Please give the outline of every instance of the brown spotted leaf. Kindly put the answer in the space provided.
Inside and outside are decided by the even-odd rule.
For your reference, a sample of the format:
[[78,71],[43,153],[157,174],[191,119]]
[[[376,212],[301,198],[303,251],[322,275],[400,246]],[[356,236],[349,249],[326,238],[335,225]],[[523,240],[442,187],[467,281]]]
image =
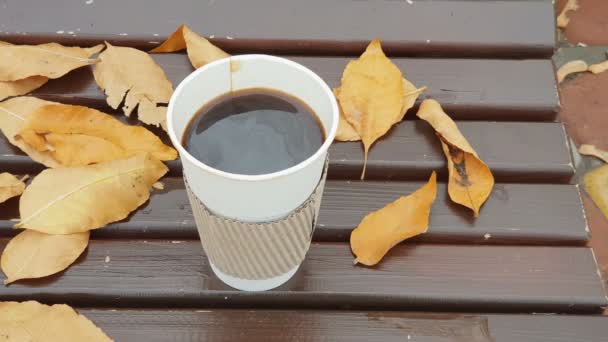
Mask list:
[[70,341],[106,342],[113,341],[105,333],[84,316],[79,314],[70,307],[63,304],[58,304],[50,306],[33,301],[21,302],[0,302],[0,336],[5,341],[47,341],[51,342]]
[[107,94],[107,103],[116,110],[124,100],[123,110],[128,117],[138,107],[138,119],[147,124],[165,127],[166,123],[166,108],[164,104],[168,103],[173,91],[172,85],[159,65],[145,52],[130,47],[116,47],[106,42],[107,49],[99,55],[100,62],[94,65],[93,74],[98,86]]
[[3,283],[7,284],[21,279],[42,278],[62,271],[71,265],[82,253],[86,249],[89,239],[89,232],[64,235],[54,235],[42,233],[32,230],[25,230],[13,238],[6,246],[2,254],[0,265],[7,278]]
[[181,25],[166,41],[156,48],[149,51],[152,53],[160,53],[175,52],[180,50],[187,49],[188,57],[194,67],[198,68],[210,62],[231,56],[211,43],[206,39],[193,31],[187,26]]
[[435,130],[441,142],[447,161],[449,175],[448,192],[453,201],[473,210],[475,218],[479,215],[479,210],[490,194],[494,184],[494,178],[489,168],[480,158],[459,130],[455,123],[443,110],[438,102],[431,99],[423,101],[417,114],[418,117],[428,122]]
[[350,242],[351,248],[356,257],[355,262],[370,266],[377,264],[386,254],[389,250],[402,241],[426,232],[428,228],[430,211],[436,196],[436,175],[434,171],[428,182],[412,194],[402,197],[380,209],[369,214],[364,218],[356,229],[351,233]]

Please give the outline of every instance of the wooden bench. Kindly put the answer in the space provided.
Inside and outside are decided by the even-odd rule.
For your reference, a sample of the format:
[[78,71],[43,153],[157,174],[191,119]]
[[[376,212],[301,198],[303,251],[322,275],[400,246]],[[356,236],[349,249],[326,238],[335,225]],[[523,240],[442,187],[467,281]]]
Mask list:
[[[330,150],[329,176],[313,244],[302,267],[293,279],[273,292],[249,293],[232,290],[213,276],[201,247],[181,177],[180,161],[171,162],[164,190],[154,190],[149,202],[125,220],[93,232],[89,250],[67,271],[44,279],[24,281],[0,288],[0,300],[29,300],[71,304],[118,341],[214,340],[292,340],[413,341],[604,341],[608,335],[606,320],[598,315],[608,303],[593,253],[587,246],[588,232],[578,187],[570,182],[575,175],[568,139],[561,123],[555,122],[559,101],[551,56],[555,48],[553,8],[551,0],[489,1],[460,0],[366,1],[337,0],[281,1],[192,0],[70,1],[7,0],[0,3],[0,39],[15,43],[59,42],[64,44],[85,45],[103,42],[149,49],[163,40],[180,24],[186,24],[231,53],[270,53],[284,55],[315,70],[331,86],[337,86],[346,62],[360,53],[371,38],[381,38],[387,53],[413,83],[430,87],[424,96],[439,100],[495,175],[497,183],[479,218],[447,199],[445,159],[431,128],[413,115],[414,110],[370,151],[366,181],[359,181],[363,153],[359,143],[335,143]],[[428,233],[395,247],[376,268],[353,266],[348,242],[350,233],[364,215],[417,188],[433,169],[441,179]],[[33,94],[48,100],[91,106],[112,113],[87,67],[45,85]],[[0,170],[31,175],[43,169],[0,136]],[[153,55],[175,85],[193,70],[184,54]],[[17,198],[0,206],[0,249],[16,233],[11,220],[19,216]],[[118,119],[136,123],[117,112]]]

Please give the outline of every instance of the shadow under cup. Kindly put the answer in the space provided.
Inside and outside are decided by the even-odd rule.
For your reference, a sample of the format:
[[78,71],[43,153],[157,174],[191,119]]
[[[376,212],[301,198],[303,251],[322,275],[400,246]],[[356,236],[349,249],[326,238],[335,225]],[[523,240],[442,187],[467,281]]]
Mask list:
[[[180,83],[170,100],[167,117],[168,133],[181,158],[184,175],[202,243],[215,274],[227,284],[238,289],[251,291],[271,289],[287,281],[296,271],[302,261],[310,243],[314,221],[323,189],[322,178],[329,148],[335,137],[339,119],[339,111],[333,92],[320,77],[304,66],[283,58],[265,55],[241,55],[212,62],[196,70]],[[266,88],[278,90],[298,98],[310,106],[322,123],[326,138],[323,144],[311,157],[292,167],[273,173],[258,175],[243,175],[224,172],[204,164],[189,154],[181,144],[187,125],[200,108],[210,101],[229,92],[253,88]],[[308,241],[294,241],[294,237],[304,237],[302,232],[294,231],[294,222],[305,223],[310,219]],[[305,218],[297,217],[308,211],[301,208],[312,204],[314,216]],[[293,245],[305,250],[292,253]],[[240,251],[231,254],[229,250]]]

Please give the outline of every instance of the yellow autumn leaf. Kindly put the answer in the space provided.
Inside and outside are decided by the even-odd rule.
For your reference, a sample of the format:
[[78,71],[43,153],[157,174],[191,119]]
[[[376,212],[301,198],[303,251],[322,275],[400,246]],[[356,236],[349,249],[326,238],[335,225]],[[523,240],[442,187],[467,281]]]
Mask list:
[[40,163],[48,167],[59,167],[60,165],[53,157],[49,151],[39,151],[34,147],[26,143],[21,139],[17,135],[23,126],[28,116],[37,109],[48,104],[53,104],[53,102],[46,101],[33,97],[22,96],[10,99],[0,103],[0,129],[12,145],[15,145],[35,161]]
[[29,77],[15,81],[0,81],[0,101],[6,98],[26,94],[40,87],[45,84],[48,80],[48,78],[43,76],[31,76]]
[[[339,122],[337,131],[335,139],[338,141],[358,141],[362,139],[357,132],[352,126],[346,119],[343,111],[338,100],[338,105],[340,113],[339,114]],[[340,90],[339,88],[335,88],[333,91],[335,97],[337,98]]]
[[0,203],[4,202],[9,199],[13,197],[18,196],[24,191],[25,185],[24,181],[26,177],[19,179],[13,175],[5,172],[0,174]]
[[163,104],[168,103],[173,91],[172,85],[159,65],[145,52],[130,47],[116,47],[106,42],[107,49],[99,55],[100,62],[96,63],[93,69],[93,73],[97,84],[107,94],[107,102],[113,109],[117,109],[120,104],[124,102],[122,110],[128,117],[137,106],[138,119],[147,124],[165,127],[166,123],[166,108]]
[[198,68],[213,61],[231,56],[211,43],[206,39],[193,31],[187,26],[181,25],[176,31],[172,33],[166,41],[156,48],[149,51],[152,53],[160,53],[175,52],[180,50],[187,49],[188,57],[193,67]]
[[[364,177],[369,149],[375,141],[386,133],[396,123],[402,120],[407,109],[405,104],[411,101],[406,101],[404,88],[406,84],[398,67],[387,58],[382,50],[380,41],[373,40],[358,60],[350,61],[344,70],[339,91],[337,97],[344,114],[344,117],[361,138],[364,146],[364,166],[362,174],[362,180]],[[421,90],[408,95],[414,97],[411,106]]]
[[608,151],[603,150],[596,147],[597,146],[586,144],[584,144],[579,147],[578,152],[581,154],[586,155],[593,156],[605,162],[606,163],[608,163]]
[[35,177],[21,196],[19,205],[21,220],[15,227],[32,229],[49,234],[72,234],[102,227],[109,223],[123,219],[148,199],[151,186],[168,171],[167,167],[157,159],[149,155],[138,155],[127,159],[119,160],[81,167],[49,169],[45,170]]
[[6,341],[36,341],[55,342],[76,341],[99,342],[113,341],[105,333],[84,316],[79,314],[70,307],[64,304],[58,304],[50,306],[33,301],[25,302],[0,302],[0,336]]
[[14,45],[8,44],[0,46],[0,81],[15,81],[24,79],[33,76],[42,76],[53,79],[61,77],[70,71],[83,66],[94,64],[98,60],[89,58],[103,49],[103,45],[98,45],[90,48],[70,47],[66,47],[56,43],[48,43],[37,45]]
[[578,0],[567,0],[567,1],[563,8],[561,12],[556,19],[557,25],[560,28],[565,28],[569,23],[570,19],[568,15],[570,11],[573,11],[578,10],[579,6],[578,4]]
[[494,178],[489,168],[480,158],[459,130],[455,123],[443,110],[438,102],[431,99],[423,101],[417,114],[418,117],[428,122],[434,129],[441,142],[444,153],[446,157],[449,175],[448,192],[452,201],[472,209],[475,217],[478,217],[480,208],[487,199],[491,192],[494,184]]
[[608,60],[603,62],[602,62],[590,65],[589,64],[588,70],[594,74],[598,74],[606,71],[607,69],[608,71]]
[[558,84],[565,80],[568,75],[576,73],[584,72],[588,70],[588,66],[586,62],[582,60],[575,60],[568,62],[561,66],[557,71],[557,76]]
[[587,173],[584,178],[585,187],[586,191],[596,205],[601,211],[608,220],[608,165],[604,165]]
[[54,235],[42,233],[32,230],[25,230],[13,238],[6,246],[2,254],[0,265],[7,278],[3,283],[8,284],[21,279],[39,278],[48,276],[62,271],[72,264],[82,253],[86,249],[89,239],[89,231],[85,232],[65,235]]
[[430,211],[436,196],[436,175],[434,171],[428,182],[412,194],[402,197],[380,209],[367,215],[350,235],[350,242],[351,248],[356,257],[355,262],[370,266],[377,264],[386,254],[389,250],[402,241],[426,232],[428,228]]
[[50,104],[37,108],[34,112],[29,114],[18,135],[25,142],[41,152],[48,151],[54,159],[63,166],[79,166],[125,158],[141,153],[149,153],[156,158],[163,161],[177,159],[177,152],[172,148],[163,144],[159,137],[143,127],[126,125],[110,115],[88,107],[59,104]]

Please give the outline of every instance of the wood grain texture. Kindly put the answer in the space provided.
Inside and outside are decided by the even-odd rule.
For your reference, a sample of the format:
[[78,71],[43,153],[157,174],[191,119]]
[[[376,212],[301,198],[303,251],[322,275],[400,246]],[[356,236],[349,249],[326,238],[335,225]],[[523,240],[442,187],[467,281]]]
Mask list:
[[444,342],[464,341],[471,342],[578,342],[603,341],[608,334],[607,318],[596,316],[517,315],[396,312],[326,311],[240,310],[135,310],[131,309],[115,310],[79,309],[80,313],[90,319],[116,341],[149,342],[176,340],[185,341],[237,341],[241,340],[270,342],[275,341],[372,341],[401,342],[405,341]]
[[[477,219],[473,219],[471,211],[449,201],[445,184],[439,183],[437,197],[431,212],[429,231],[414,241],[429,243],[504,244],[580,245],[587,243],[588,234],[577,186],[573,185],[497,184]],[[404,195],[410,194],[423,185],[419,182],[389,182],[329,181],[326,185],[318,223],[313,237],[314,241],[348,241],[352,230],[365,215]],[[166,178],[162,180],[165,190],[153,190],[150,201],[131,215],[127,220],[111,224],[105,228],[93,232],[93,238],[130,238],[199,239],[191,209],[181,178]],[[19,216],[17,198],[2,205],[0,213],[0,236],[10,236],[19,232],[11,227],[16,223],[10,220]]]
[[4,0],[0,13],[0,40],[22,43],[35,43],[43,41],[55,41],[67,44],[92,44],[107,40],[114,44],[150,48],[162,41],[181,24],[187,24],[194,30],[206,36],[213,36],[213,42],[232,52],[298,53],[331,54],[359,54],[370,39],[382,39],[389,53],[397,55],[512,57],[550,57],[555,45],[553,6],[549,1],[474,1],[456,0],[414,1],[413,5],[405,1],[372,0],[366,1],[338,0],[326,1],[322,0],[300,1],[263,0],[252,2],[243,2],[238,0],[208,1],[187,0],[171,3],[160,0],[141,0],[125,2],[119,0],[86,2],[75,0],[44,2],[33,0]]
[[[418,86],[428,86],[427,90],[419,99],[434,98],[440,102],[454,119],[550,121],[555,119],[559,104],[553,64],[550,60],[524,60],[434,59],[394,58],[393,60],[408,79]],[[80,104],[107,110],[106,98],[93,79],[89,66],[72,72],[60,79],[50,81],[43,87],[35,91],[34,95],[48,100],[66,103]],[[352,57],[318,57],[288,56],[286,57],[312,69],[332,87],[338,87],[345,66]],[[156,54],[152,56],[163,69],[175,87],[193,70],[185,54]],[[408,114],[407,118],[415,118],[415,108]]]
[[[484,161],[491,169],[497,182],[568,183],[574,174],[564,130],[561,123],[485,122],[469,121],[460,121],[457,125]],[[417,120],[401,122],[374,144],[369,154],[365,179],[394,180],[427,180],[432,170],[437,171],[440,179],[446,180],[445,157],[433,129],[425,122]],[[363,165],[363,154],[361,142],[337,142],[332,145],[329,152],[330,164],[328,177],[335,179],[359,179]],[[18,174],[35,173],[42,170],[42,165],[35,163],[8,142],[4,136],[0,136],[0,163],[5,171]],[[168,163],[172,175],[181,175],[181,165],[179,161],[173,161]],[[121,115],[120,120],[127,120]]]
[[290,281],[275,290],[266,292],[242,292],[231,289],[214,277],[198,241],[124,240],[92,240],[87,252],[64,273],[41,280],[31,280],[0,288],[0,299],[5,300],[38,300],[44,302],[66,302],[74,306],[151,307],[215,307],[343,309],[348,308],[448,311],[536,312],[583,313],[599,312],[607,303],[591,250],[584,247],[492,246],[426,245],[405,244],[395,247],[376,268],[354,266],[348,243],[314,243],[299,271]]

